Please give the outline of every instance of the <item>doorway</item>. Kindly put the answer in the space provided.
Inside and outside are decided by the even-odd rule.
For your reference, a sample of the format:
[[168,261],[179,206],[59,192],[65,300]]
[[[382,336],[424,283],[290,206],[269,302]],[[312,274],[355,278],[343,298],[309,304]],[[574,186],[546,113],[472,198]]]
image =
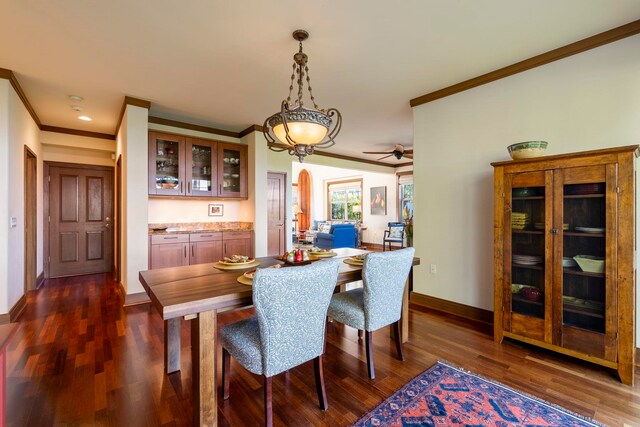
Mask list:
[[24,149],[24,218],[25,248],[24,259],[25,271],[24,288],[25,294],[30,291],[35,290],[37,286],[37,157],[25,144]]
[[268,256],[277,256],[282,254],[286,249],[285,237],[286,205],[286,194],[285,192],[286,174],[277,172],[268,172],[267,203],[268,225]]
[[45,207],[46,231],[49,245],[45,245],[46,273],[48,278],[109,272],[113,270],[113,232],[112,228],[113,206],[113,181],[114,169],[110,167],[50,162],[46,162],[45,191],[48,202]]

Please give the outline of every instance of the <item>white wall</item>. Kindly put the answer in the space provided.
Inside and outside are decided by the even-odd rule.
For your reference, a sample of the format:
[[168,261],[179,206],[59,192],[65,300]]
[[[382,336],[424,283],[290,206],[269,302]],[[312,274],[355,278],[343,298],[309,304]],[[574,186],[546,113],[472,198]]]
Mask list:
[[40,141],[42,144],[43,160],[50,161],[95,165],[108,166],[112,167],[116,164],[112,156],[116,151],[116,141],[98,138],[94,138],[53,132],[40,131]]
[[148,127],[148,110],[137,106],[127,105],[121,126],[117,135],[117,155],[122,154],[122,181],[123,185],[122,228],[122,254],[121,261],[122,271],[121,280],[127,295],[145,291],[139,281],[138,275],[139,271],[148,269]]
[[[7,313],[24,293],[24,214],[24,146],[27,145],[38,157],[37,195],[38,207],[37,238],[38,242],[37,267],[37,275],[43,271],[42,256],[42,238],[43,234],[42,213],[42,156],[38,128],[8,80],[0,79],[0,170],[2,170],[0,177],[0,221],[0,313]],[[10,218],[16,218],[16,227],[9,227]]]
[[[390,169],[389,172],[376,172],[356,170],[349,168],[335,167],[316,164],[311,163],[310,159],[301,164],[295,158],[292,162],[293,182],[297,182],[298,175],[302,169],[306,169],[311,177],[311,223],[315,220],[327,220],[327,182],[339,180],[362,179],[363,183],[363,209],[362,218],[363,224],[367,229],[362,232],[362,242],[381,244],[388,222],[397,220],[397,195],[396,176],[393,168],[380,168],[379,169]],[[371,215],[370,206],[371,200],[370,191],[371,187],[380,187],[387,186],[387,215]],[[362,164],[369,166],[374,165]]]
[[[508,159],[506,147],[515,142],[530,140],[549,140],[548,154],[565,153],[640,143],[640,36],[635,36],[587,52],[414,108],[414,159],[420,167],[414,169],[415,196],[414,243],[423,266],[415,270],[414,288],[417,292],[493,311],[493,217],[493,172],[490,162]],[[437,274],[429,274],[428,264],[437,264]]]

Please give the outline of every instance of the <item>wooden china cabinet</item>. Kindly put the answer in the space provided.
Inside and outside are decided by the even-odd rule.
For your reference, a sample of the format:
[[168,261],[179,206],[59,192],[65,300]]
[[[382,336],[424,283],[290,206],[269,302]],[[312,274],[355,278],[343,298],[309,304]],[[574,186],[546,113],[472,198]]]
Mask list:
[[494,171],[494,338],[499,343],[506,337],[522,341],[615,369],[624,384],[633,384],[635,352],[635,160],[638,155],[638,146],[623,147],[521,160],[492,163]]
[[247,146],[161,132],[149,131],[149,194],[153,196],[166,196],[196,198],[202,198],[247,199],[248,192]]

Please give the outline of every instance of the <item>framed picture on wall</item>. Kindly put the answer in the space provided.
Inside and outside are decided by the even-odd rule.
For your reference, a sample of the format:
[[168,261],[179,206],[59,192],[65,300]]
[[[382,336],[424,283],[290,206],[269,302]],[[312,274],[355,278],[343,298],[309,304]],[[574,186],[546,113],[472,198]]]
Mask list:
[[223,205],[221,204],[209,204],[208,207],[209,208],[208,213],[209,216],[223,216]]
[[387,211],[386,192],[386,186],[382,186],[380,187],[371,187],[371,215],[386,215]]

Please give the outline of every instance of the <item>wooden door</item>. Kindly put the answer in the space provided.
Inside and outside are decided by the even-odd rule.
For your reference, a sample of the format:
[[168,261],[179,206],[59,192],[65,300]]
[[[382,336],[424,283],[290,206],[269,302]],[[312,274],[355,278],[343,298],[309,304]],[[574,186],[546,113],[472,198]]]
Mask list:
[[[554,291],[553,296],[554,316],[554,344],[582,353],[616,362],[617,348],[617,262],[616,236],[617,232],[617,169],[615,164],[562,169],[557,171],[554,178],[554,229],[558,231],[554,236]],[[565,224],[564,231],[560,224]]]
[[151,246],[151,269],[174,267],[189,265],[189,243],[166,243],[164,244],[156,244]]
[[551,343],[552,339],[551,321],[552,317],[552,280],[553,254],[552,240],[546,230],[552,229],[553,196],[553,173],[549,171],[524,172],[505,175],[504,213],[504,227],[503,290],[503,327],[505,331],[536,340]]
[[222,143],[218,143],[218,165],[217,169],[218,175],[218,196],[229,198],[244,198],[248,197],[248,185],[247,146],[235,144]]
[[191,243],[190,265],[216,262],[222,259],[222,241],[203,241],[199,242]]
[[229,239],[224,241],[224,247],[223,256],[230,257],[233,255],[251,256],[250,239]]
[[107,272],[113,271],[113,234],[112,230],[113,180],[113,169],[99,166],[64,165],[57,166],[51,165],[49,171],[49,277],[56,277]]
[[298,215],[298,231],[305,231],[310,228],[311,212],[311,187],[310,176],[306,169],[302,169],[298,177],[298,181],[299,203],[302,213]]
[[25,202],[25,282],[24,287],[25,293],[36,289],[37,283],[37,157],[26,145],[24,148],[25,164],[25,175],[24,182],[25,188],[24,192]]
[[217,156],[217,145],[215,141],[211,141],[195,138],[186,138],[186,169],[185,167],[187,184],[186,193],[187,196],[192,196],[215,197],[218,191]]
[[268,224],[268,256],[274,256],[281,255],[286,249],[286,231],[285,227],[286,215],[286,191],[285,193],[286,174],[282,173],[268,172],[267,202]]
[[185,137],[181,136],[156,132],[149,132],[148,161],[149,162],[148,171],[149,178],[148,185],[148,190],[149,194],[177,196],[182,196],[186,194],[185,181]]

